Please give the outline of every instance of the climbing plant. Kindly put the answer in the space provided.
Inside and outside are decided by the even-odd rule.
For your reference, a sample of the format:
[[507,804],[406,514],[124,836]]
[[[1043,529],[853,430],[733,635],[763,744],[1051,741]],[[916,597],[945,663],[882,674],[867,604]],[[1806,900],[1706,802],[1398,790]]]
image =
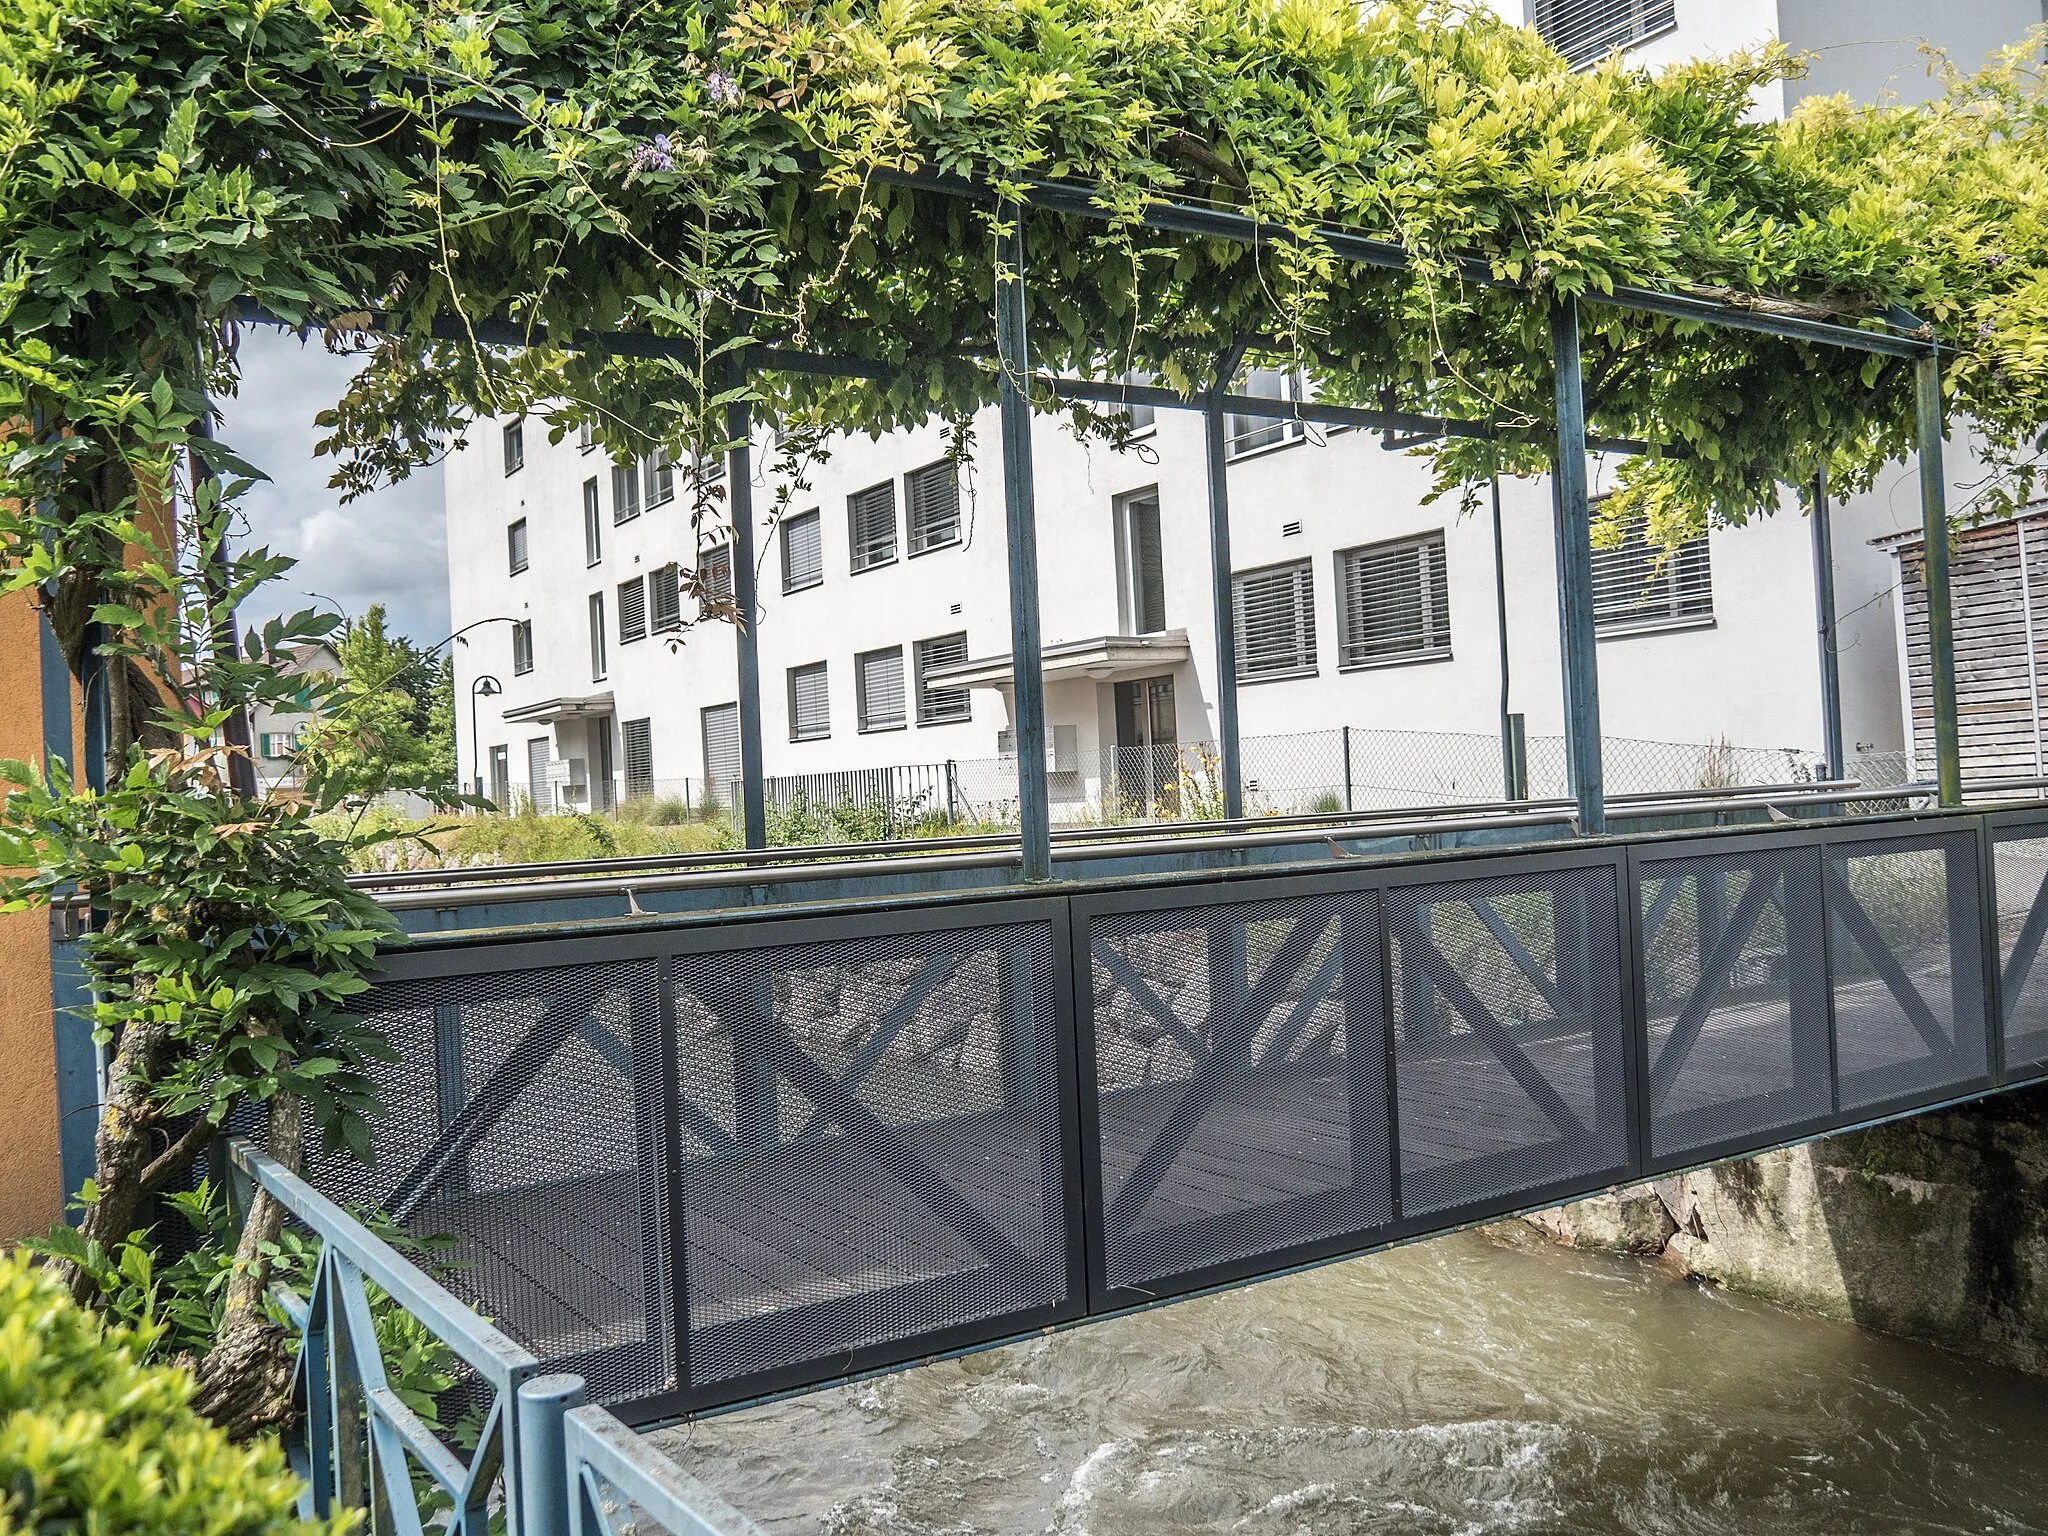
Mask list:
[[[253,472],[208,435],[210,399],[234,392],[240,327],[263,314],[363,360],[327,421],[339,488],[358,494],[443,454],[476,416],[539,413],[560,433],[590,424],[621,459],[667,446],[685,466],[723,442],[728,404],[749,399],[804,453],[827,426],[880,431],[939,415],[959,425],[991,398],[997,228],[1021,217],[1035,358],[1043,368],[1206,386],[1229,351],[1305,369],[1327,399],[1501,422],[1500,438],[1431,444],[1441,487],[1542,467],[1552,391],[1548,312],[1582,298],[1591,427],[1674,449],[1630,460],[1608,515],[1647,517],[1662,538],[1773,508],[1780,484],[1863,487],[1912,445],[1911,381],[1895,366],[1844,351],[1630,314],[1597,301],[1628,282],[1854,325],[1923,327],[1943,343],[1950,402],[1978,426],[1998,468],[1976,507],[1989,512],[2031,493],[2048,364],[2048,104],[2032,43],[1922,109],[1807,102],[1783,124],[1752,108],[1799,69],[1779,50],[1648,74],[1617,60],[1583,72],[1484,9],[1402,0],[500,0],[11,0],[0,24],[0,588],[33,591],[105,732],[77,779],[16,773],[0,857],[35,870],[8,888],[22,902],[84,884],[107,910],[95,951],[124,1113],[103,1123],[91,1237],[111,1243],[204,1138],[234,1103],[265,1102],[279,1134],[309,1100],[345,1140],[366,1041],[343,1022],[375,928],[294,806],[238,804],[225,734],[237,708],[278,693],[277,659],[322,626],[306,615],[239,642],[227,616],[280,562],[227,546],[233,492]],[[740,349],[757,343],[858,357],[887,367],[880,382],[737,373]],[[1165,196],[1247,215],[1255,243],[1179,236],[1143,222]],[[1339,261],[1322,233],[1333,226],[1399,245],[1405,268]],[[1091,212],[1019,211],[1027,182],[1075,189]],[[1121,418],[1075,406],[1078,427],[1115,436]],[[696,485],[699,516],[719,515],[710,481]],[[259,896],[279,903],[275,925],[250,919]]]

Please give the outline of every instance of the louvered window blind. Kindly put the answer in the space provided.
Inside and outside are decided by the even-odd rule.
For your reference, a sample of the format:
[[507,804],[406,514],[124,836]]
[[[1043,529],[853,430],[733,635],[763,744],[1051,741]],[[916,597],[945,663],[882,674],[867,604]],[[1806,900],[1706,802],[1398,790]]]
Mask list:
[[640,640],[647,635],[647,613],[644,578],[636,577],[618,585],[618,614],[619,640],[622,645]]
[[901,728],[906,723],[902,648],[898,646],[860,654],[856,658],[858,727],[863,733]]
[[647,578],[651,629],[656,632],[678,629],[681,624],[680,572],[678,565],[671,563],[651,571]]
[[528,525],[526,519],[522,518],[509,523],[507,531],[509,573],[514,575],[524,572],[529,567]]
[[1713,607],[1708,542],[1705,534],[1685,541],[1674,548],[1647,541],[1642,523],[1631,524],[1619,546],[1592,551],[1592,580],[1596,629],[1622,629],[1712,617]]
[[652,795],[654,783],[651,743],[651,721],[646,718],[623,721],[621,728],[624,761],[625,795],[628,799],[642,799]]
[[781,542],[784,592],[789,593],[820,584],[823,578],[821,514],[814,510],[784,521],[781,530]]
[[971,718],[970,690],[954,687],[934,687],[926,678],[931,670],[965,662],[968,656],[967,637],[965,631],[916,641],[915,651],[918,697],[918,724],[927,725],[960,722]]
[[733,596],[733,574],[731,544],[723,544],[700,554],[698,574],[700,590],[706,603],[719,603],[730,602]]
[[1238,679],[1243,682],[1312,674],[1316,665],[1312,568],[1307,560],[1237,574],[1233,579]]
[[638,517],[641,511],[641,480],[637,464],[630,464],[612,466],[613,515],[615,523],[623,523]]
[[1350,668],[1386,661],[1449,654],[1451,642],[1446,575],[1446,549],[1440,530],[1423,536],[1337,552],[1336,563],[1340,625],[1340,666]]
[[851,571],[857,573],[895,561],[897,553],[896,502],[894,481],[889,481],[848,497],[850,561]]
[[737,702],[705,707],[701,712],[705,771],[712,798],[719,803],[728,803],[734,792],[733,787],[742,775],[741,743]]
[[528,781],[530,801],[534,809],[544,811],[552,806],[552,794],[548,776],[548,771],[552,756],[552,737],[530,738],[527,742]]
[[906,498],[908,503],[910,552],[912,556],[959,542],[961,535],[961,523],[957,466],[949,459],[909,472],[905,478]]
[[1532,19],[1537,31],[1574,66],[1600,59],[1614,49],[1627,47],[1676,25],[1674,0],[1534,0]]
[[790,740],[797,741],[822,739],[830,736],[830,724],[827,663],[821,662],[788,670]]

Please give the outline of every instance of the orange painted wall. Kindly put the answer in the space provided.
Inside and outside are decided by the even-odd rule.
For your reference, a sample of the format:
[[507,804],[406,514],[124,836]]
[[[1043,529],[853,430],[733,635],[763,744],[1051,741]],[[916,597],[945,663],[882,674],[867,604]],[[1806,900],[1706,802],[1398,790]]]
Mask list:
[[[63,1213],[47,912],[0,914],[0,1242],[47,1229]],[[0,736],[0,757],[38,762],[43,750],[40,619],[26,592],[0,596]]]

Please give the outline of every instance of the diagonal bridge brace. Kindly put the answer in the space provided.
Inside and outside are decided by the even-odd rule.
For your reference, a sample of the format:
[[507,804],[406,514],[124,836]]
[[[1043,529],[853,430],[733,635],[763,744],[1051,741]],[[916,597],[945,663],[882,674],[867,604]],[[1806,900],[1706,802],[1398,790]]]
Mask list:
[[[1750,878],[1706,960],[1702,963],[1699,977],[1650,1073],[1651,1111],[1660,1109],[1728,981],[1735,961],[1766,907],[1770,905],[1783,876],[1781,871],[1750,868]],[[1671,876],[1669,884],[1681,884],[1681,877]]]
[[1952,1056],[1954,1045],[1914,983],[1895,957],[1885,937],[1852,891],[1847,880],[1834,861],[1829,860],[1827,873],[1829,910],[1856,943],[1936,1060]]
[[2033,898],[2012,949],[2002,968],[2001,989],[2006,1024],[2010,1026],[2016,1017],[2020,998],[2039,954],[2044,937],[2048,937],[2048,879],[2044,879]]

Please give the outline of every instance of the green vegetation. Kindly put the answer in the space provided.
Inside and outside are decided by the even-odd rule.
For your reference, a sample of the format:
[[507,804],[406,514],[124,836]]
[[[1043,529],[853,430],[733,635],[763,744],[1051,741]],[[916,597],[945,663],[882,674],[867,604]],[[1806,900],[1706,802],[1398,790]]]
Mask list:
[[300,753],[300,769],[338,796],[366,796],[407,789],[441,802],[457,797],[452,666],[446,653],[431,654],[407,639],[387,632],[383,605],[375,604],[362,616],[346,621],[332,645],[342,668],[319,723],[311,729]]
[[276,1444],[236,1445],[191,1408],[192,1378],[179,1368],[148,1362],[159,1329],[104,1320],[74,1303],[55,1274],[16,1254],[0,1256],[0,1536],[78,1531],[99,1536],[297,1536],[348,1529],[347,1516],[328,1523],[302,1522],[294,1514],[299,1488]]

